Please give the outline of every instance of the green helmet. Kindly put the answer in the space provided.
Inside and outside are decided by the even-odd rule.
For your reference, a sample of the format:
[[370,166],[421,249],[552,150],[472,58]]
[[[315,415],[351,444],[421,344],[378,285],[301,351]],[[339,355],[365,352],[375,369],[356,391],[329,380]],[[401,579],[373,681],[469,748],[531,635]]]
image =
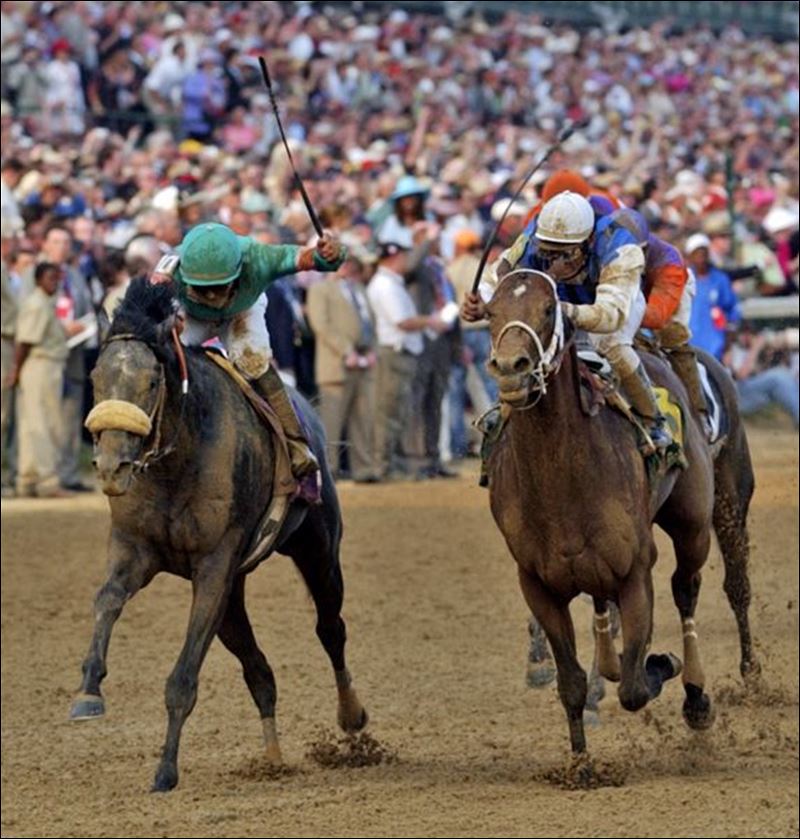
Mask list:
[[192,228],[184,239],[180,248],[180,278],[185,284],[194,286],[230,284],[238,278],[242,270],[243,254],[240,239],[231,229],[221,223],[203,223]]

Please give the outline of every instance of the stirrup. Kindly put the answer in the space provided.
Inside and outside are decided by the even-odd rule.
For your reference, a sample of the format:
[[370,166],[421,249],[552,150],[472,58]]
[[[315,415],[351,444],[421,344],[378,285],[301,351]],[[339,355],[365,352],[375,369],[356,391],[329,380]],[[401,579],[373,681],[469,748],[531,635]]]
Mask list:
[[673,438],[666,424],[666,420],[663,416],[659,416],[650,424],[647,430],[652,441],[656,448],[660,450],[666,449],[674,443]]

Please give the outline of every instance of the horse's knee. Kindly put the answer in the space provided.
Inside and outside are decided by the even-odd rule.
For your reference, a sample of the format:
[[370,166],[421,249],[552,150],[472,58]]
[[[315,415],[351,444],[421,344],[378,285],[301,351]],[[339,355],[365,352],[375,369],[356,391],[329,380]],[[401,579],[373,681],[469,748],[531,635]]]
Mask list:
[[126,593],[122,587],[112,583],[107,583],[98,591],[95,600],[95,614],[100,615],[111,613],[118,616],[124,605],[126,597]]
[[173,671],[166,683],[165,698],[168,709],[176,711],[181,710],[186,714],[190,713],[196,700],[198,684],[197,678],[183,671]]
[[577,711],[582,711],[585,705],[588,689],[585,671],[579,667],[573,671],[563,674],[559,670],[558,675],[558,690],[562,703],[568,710]]

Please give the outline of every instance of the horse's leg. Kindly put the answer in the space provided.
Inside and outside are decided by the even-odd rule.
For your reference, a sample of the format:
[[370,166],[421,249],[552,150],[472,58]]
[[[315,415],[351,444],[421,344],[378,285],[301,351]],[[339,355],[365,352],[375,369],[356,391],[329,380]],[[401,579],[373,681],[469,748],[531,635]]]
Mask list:
[[95,597],[95,621],[94,630],[88,653],[82,664],[83,677],[80,690],[73,701],[70,711],[70,720],[85,720],[104,715],[104,701],[101,694],[100,684],[106,675],[106,657],[113,627],[125,604],[142,588],[148,584],[158,570],[157,558],[139,544],[135,545],[122,539],[118,533],[112,531],[109,550],[109,568],[106,580]]
[[231,548],[208,556],[194,569],[192,578],[193,596],[186,639],[176,664],[167,680],[165,694],[168,717],[167,733],[152,791],[168,791],[176,786],[178,779],[177,756],[182,728],[196,701],[198,678],[200,667],[224,614],[231,589]]
[[273,672],[265,656],[258,646],[246,611],[244,593],[245,577],[241,575],[235,579],[227,607],[218,631],[218,636],[228,650],[238,658],[242,665],[244,678],[259,711],[262,722],[267,758],[270,763],[277,766],[283,763],[275,722],[276,686]]
[[745,680],[756,679],[760,672],[760,664],[754,656],[748,614],[751,596],[750,583],[748,574],[749,540],[746,522],[748,510],[754,487],[753,475],[746,441],[740,429],[739,437],[729,441],[724,451],[720,453],[715,466],[715,493],[713,515],[713,523],[723,558],[725,570],[724,589],[736,619],[741,649],[740,671]]
[[322,507],[312,508],[300,528],[280,550],[291,556],[303,577],[314,601],[317,612],[316,633],[330,659],[334,672],[338,695],[338,723],[344,731],[351,732],[361,730],[368,722],[368,715],[358,698],[345,662],[346,626],[340,614],[343,600],[343,582],[339,560],[340,525],[338,521],[338,507],[331,505],[326,509]]
[[541,688],[550,684],[556,676],[556,671],[544,631],[534,616],[531,615],[528,622],[528,630],[530,638],[530,642],[527,660],[526,681],[529,688]]
[[684,660],[683,683],[686,695],[683,707],[683,714],[688,726],[697,729],[706,729],[713,723],[713,713],[710,699],[704,691],[705,677],[700,658],[697,633],[694,618],[701,582],[701,569],[707,556],[710,544],[710,530],[707,526],[690,529],[685,526],[670,533],[676,553],[677,566],[672,578],[673,597],[682,620]]
[[556,601],[537,578],[527,572],[522,566],[518,566],[518,573],[521,589],[530,609],[543,628],[551,645],[557,668],[559,694],[567,716],[573,754],[586,752],[583,716],[587,693],[586,675],[577,660],[574,628],[567,604]]
[[621,705],[627,710],[635,711],[660,694],[664,681],[677,676],[681,668],[679,659],[669,654],[646,656],[651,639],[653,614],[653,592],[651,571],[649,562],[645,570],[632,573],[621,585],[619,593],[619,604],[623,641],[623,650],[621,666],[621,678],[618,693]]
[[594,618],[593,627],[595,642],[595,656],[598,673],[603,677],[615,682],[620,681],[620,659],[614,644],[613,624],[610,604],[602,599],[594,598]]

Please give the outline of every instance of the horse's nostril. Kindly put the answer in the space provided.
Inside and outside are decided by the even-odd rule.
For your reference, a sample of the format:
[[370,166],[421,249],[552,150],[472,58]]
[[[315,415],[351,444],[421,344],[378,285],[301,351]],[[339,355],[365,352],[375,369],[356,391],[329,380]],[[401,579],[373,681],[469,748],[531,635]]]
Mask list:
[[526,356],[519,356],[514,363],[513,368],[515,372],[520,373],[525,372],[530,369],[531,364],[530,359]]
[[487,363],[486,367],[492,370],[497,370],[498,368],[498,363],[496,359],[497,358],[492,357]]

